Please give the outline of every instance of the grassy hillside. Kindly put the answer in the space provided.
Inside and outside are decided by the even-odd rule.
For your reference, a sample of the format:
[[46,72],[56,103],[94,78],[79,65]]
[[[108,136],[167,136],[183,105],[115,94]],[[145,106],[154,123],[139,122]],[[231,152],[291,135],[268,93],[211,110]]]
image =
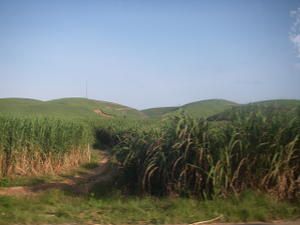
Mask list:
[[219,99],[210,99],[212,100],[207,100],[199,101],[187,104],[181,107],[182,108],[189,114],[194,117],[207,117],[221,112],[228,109],[231,109],[232,107],[237,105],[238,104],[230,101]]
[[172,114],[178,112],[179,110],[183,110],[188,114],[194,117],[208,117],[212,115],[217,114],[233,107],[237,105],[238,104],[230,101],[219,99],[211,99],[209,100],[205,100],[194,102],[178,107],[168,107],[154,108],[148,109],[141,111],[143,112],[150,117],[155,118],[156,118]]
[[160,107],[156,108],[151,108],[143,110],[141,111],[148,116],[153,118],[157,118],[161,117],[166,114],[172,112],[173,112],[180,108],[181,107]]
[[249,113],[253,112],[257,112],[259,111],[265,114],[276,113],[281,113],[279,114],[285,113],[286,117],[290,116],[293,117],[296,113],[300,113],[300,100],[284,99],[280,99],[276,100],[273,100],[261,101],[247,104],[239,105],[236,107],[232,108],[211,116],[208,120],[232,120],[232,118],[234,118],[236,113],[241,112]]
[[134,109],[121,105],[113,103],[88,99],[80,98],[67,98],[48,101],[42,101],[30,99],[6,98],[8,99],[0,99],[0,114],[8,114],[16,116],[20,115],[23,116],[42,116],[46,115],[52,117],[64,118],[77,119],[98,119],[121,118],[129,118],[136,119],[143,118],[144,114]]
[[290,109],[295,107],[300,106],[300,100],[292,99],[276,99],[274,100],[270,100],[262,101],[251,103],[248,105],[253,105],[268,106],[280,108],[284,109]]

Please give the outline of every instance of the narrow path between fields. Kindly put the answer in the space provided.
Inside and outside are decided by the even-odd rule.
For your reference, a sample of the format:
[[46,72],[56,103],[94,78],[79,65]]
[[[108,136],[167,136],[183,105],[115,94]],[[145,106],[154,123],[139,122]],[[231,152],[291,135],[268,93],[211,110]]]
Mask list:
[[92,169],[86,170],[85,171],[75,175],[71,175],[67,176],[62,175],[60,176],[64,178],[62,180],[55,182],[49,182],[32,186],[28,186],[6,187],[0,188],[0,195],[12,196],[29,195],[34,195],[42,192],[47,190],[54,189],[66,190],[78,194],[84,194],[88,193],[95,184],[108,182],[113,179],[115,173],[116,173],[115,169],[111,167],[110,160],[110,156],[106,153],[102,151],[99,151],[99,155],[102,155],[98,163],[98,166]]

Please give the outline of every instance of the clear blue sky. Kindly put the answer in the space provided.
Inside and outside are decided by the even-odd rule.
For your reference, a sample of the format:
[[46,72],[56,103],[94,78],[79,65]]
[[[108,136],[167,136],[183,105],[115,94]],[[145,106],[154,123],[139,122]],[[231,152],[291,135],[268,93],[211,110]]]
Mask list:
[[300,1],[288,0],[236,0],[216,1],[212,0],[152,1],[117,1],[111,0],[105,1],[77,0],[21,1],[0,1],[0,97],[22,97],[48,100],[53,98],[85,96],[85,81],[88,80],[88,94],[89,98],[116,102],[140,109],[149,107],[178,105],[209,98],[222,98],[243,103],[252,101],[279,98],[300,98],[300,8]]

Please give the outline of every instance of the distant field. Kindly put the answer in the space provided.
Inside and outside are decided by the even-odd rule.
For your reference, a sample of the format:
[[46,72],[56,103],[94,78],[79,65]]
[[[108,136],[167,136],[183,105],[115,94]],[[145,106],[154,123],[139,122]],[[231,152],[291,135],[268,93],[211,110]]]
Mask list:
[[15,116],[43,116],[73,119],[89,119],[93,120],[96,119],[119,118],[140,119],[145,117],[144,114],[135,109],[125,106],[109,102],[80,98],[67,98],[48,101],[42,101],[30,99],[6,98],[8,99],[0,99],[0,114],[7,114]]
[[160,107],[156,108],[151,108],[143,110],[142,111],[143,113],[152,118],[158,118],[163,116],[169,113],[174,112],[180,108],[181,107]]
[[253,104],[260,105],[268,106],[283,107],[289,107],[300,106],[300,100],[294,99],[276,99],[274,100],[258,101],[259,102],[250,103],[249,105]]
[[238,105],[235,107],[223,111],[210,116],[208,119],[211,120],[232,120],[235,114],[242,111],[243,112],[258,111],[260,110],[266,114],[268,114],[270,111],[275,112],[281,113],[286,115],[286,117],[290,116],[292,117],[300,113],[299,109],[300,105],[300,100],[288,100],[281,99],[277,100],[272,100],[255,102],[247,104]]
[[179,111],[179,110],[183,110],[188,114],[193,117],[197,118],[202,117],[208,117],[213,115],[224,111],[238,105],[238,104],[230,101],[219,99],[213,99],[209,100],[206,100],[189,103],[182,106],[174,107],[168,107],[152,108],[141,111],[150,117],[155,118],[157,118],[173,114]]

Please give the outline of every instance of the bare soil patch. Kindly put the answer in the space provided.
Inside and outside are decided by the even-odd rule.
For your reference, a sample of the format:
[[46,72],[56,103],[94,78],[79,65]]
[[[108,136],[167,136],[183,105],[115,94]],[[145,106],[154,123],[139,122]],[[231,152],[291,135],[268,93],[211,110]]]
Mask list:
[[98,115],[108,118],[113,118],[113,116],[107,113],[106,113],[100,109],[98,108],[99,109],[94,109],[94,112]]

